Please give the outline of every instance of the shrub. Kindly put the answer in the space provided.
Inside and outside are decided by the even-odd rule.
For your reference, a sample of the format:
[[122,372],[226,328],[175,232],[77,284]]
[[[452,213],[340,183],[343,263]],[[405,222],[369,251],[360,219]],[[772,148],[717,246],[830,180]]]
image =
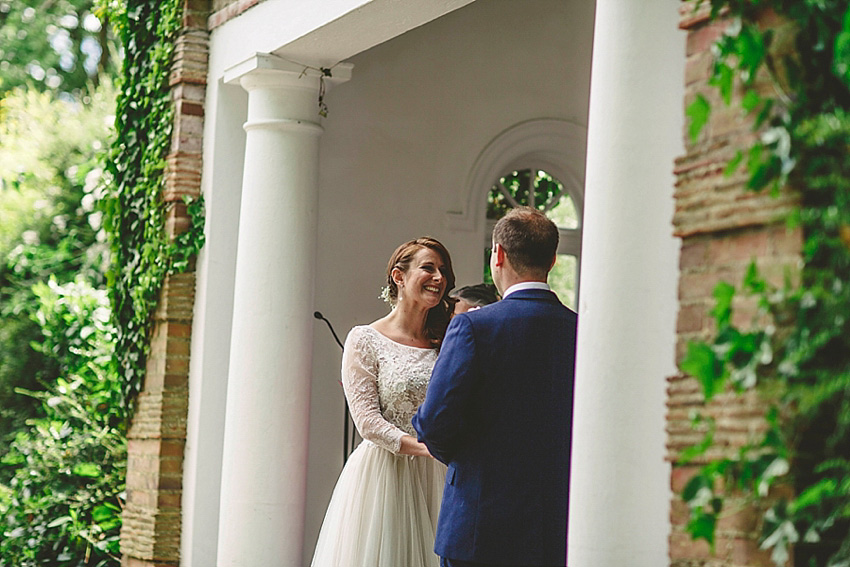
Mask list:
[[59,366],[62,376],[45,392],[19,391],[40,401],[46,416],[28,420],[28,427],[18,432],[9,451],[0,463],[0,515],[3,519],[3,536],[0,540],[0,567],[67,567],[119,565],[119,535],[126,465],[125,412],[121,385],[111,360],[115,341],[106,292],[94,289],[79,277],[75,282],[59,285],[54,279],[33,287],[40,305],[33,317],[41,327],[44,342],[34,346]]

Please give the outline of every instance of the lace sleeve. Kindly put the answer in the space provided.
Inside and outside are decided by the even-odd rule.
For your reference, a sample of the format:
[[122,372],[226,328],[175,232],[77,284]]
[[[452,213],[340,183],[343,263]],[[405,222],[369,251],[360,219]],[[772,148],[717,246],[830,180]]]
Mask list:
[[385,419],[381,413],[377,382],[378,360],[373,338],[361,328],[354,327],[346,339],[342,362],[342,383],[354,423],[362,437],[391,452],[397,454],[401,446],[401,438],[406,433]]

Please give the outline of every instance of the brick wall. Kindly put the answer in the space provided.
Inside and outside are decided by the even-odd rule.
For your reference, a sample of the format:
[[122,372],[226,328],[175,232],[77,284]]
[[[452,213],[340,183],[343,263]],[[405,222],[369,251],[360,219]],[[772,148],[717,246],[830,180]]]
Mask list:
[[[686,107],[700,92],[712,105],[711,119],[695,143],[686,140],[687,153],[676,161],[674,232],[682,241],[680,260],[679,309],[677,324],[677,364],[683,358],[689,341],[710,338],[715,323],[708,311],[714,306],[713,287],[720,281],[727,281],[739,289],[746,269],[753,258],[766,279],[780,286],[787,269],[798,270],[801,259],[801,232],[787,230],[783,219],[799,198],[787,189],[777,198],[745,190],[746,172],[741,170],[728,177],[723,174],[727,163],[739,149],[747,149],[755,137],[750,122],[735,105],[724,106],[716,89],[707,85],[713,61],[710,49],[729,22],[711,22],[708,18],[708,2],[695,12],[692,0],[682,3],[680,27],[687,31],[686,78]],[[670,567],[765,567],[772,566],[768,553],[758,549],[759,514],[734,494],[728,494],[716,534],[716,549],[713,555],[705,541],[693,542],[685,531],[690,511],[678,495],[704,459],[683,466],[678,460],[681,450],[701,440],[703,434],[690,428],[690,414],[697,409],[716,420],[715,447],[709,456],[730,455],[764,429],[764,404],[755,392],[742,396],[723,392],[705,407],[700,386],[694,378],[680,374],[669,378],[667,427],[668,431],[668,457],[673,464],[671,481],[674,497],[671,507]],[[735,297],[734,323],[746,329],[756,312],[753,301]],[[766,13],[762,24],[776,29],[782,46],[782,23]],[[769,88],[768,83],[759,81],[756,88]]]
[[243,13],[250,8],[264,1],[265,0],[212,0],[212,12],[208,20],[208,28],[210,31]]
[[[144,387],[138,398],[137,410],[128,434],[127,502],[124,512],[121,536],[122,564],[126,567],[177,567],[179,563],[183,456],[186,436],[190,339],[194,304],[195,280],[194,270],[167,278],[155,313]],[[206,29],[209,0],[185,0],[183,29],[177,41],[170,80],[171,96],[175,109],[172,143],[166,166],[164,200],[171,204],[165,226],[172,237],[187,228],[189,220],[182,199],[183,195],[196,196],[200,194],[202,137],[208,52],[208,33]]]

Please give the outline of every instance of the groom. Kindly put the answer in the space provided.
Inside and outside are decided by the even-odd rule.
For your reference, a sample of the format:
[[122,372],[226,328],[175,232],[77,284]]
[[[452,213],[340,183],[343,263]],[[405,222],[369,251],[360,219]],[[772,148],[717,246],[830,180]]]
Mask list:
[[443,567],[524,566],[564,566],[566,561],[567,512],[576,328],[576,314],[561,303],[545,282],[554,263],[558,240],[558,228],[540,211],[525,207],[514,209],[498,222],[493,233],[493,248],[490,262],[493,279],[504,300],[454,317],[445,336],[424,402],[413,419],[413,426],[434,457],[449,465],[438,523],[435,548]]

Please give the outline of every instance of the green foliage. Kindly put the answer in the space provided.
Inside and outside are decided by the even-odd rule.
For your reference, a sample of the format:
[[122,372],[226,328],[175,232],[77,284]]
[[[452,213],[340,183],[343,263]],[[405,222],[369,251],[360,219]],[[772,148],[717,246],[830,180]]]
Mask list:
[[51,278],[48,283],[37,284],[35,291],[39,305],[33,316],[44,334],[38,348],[59,367],[61,375],[47,391],[23,392],[43,404],[43,417],[28,420],[28,427],[19,430],[10,449],[0,462],[0,514],[4,519],[0,541],[0,566],[33,567],[44,565],[66,567],[120,565],[118,545],[126,463],[125,414],[123,409],[121,382],[111,363],[114,339],[107,294],[93,288],[82,279],[63,285]]
[[[539,170],[527,169],[513,172],[500,179],[498,184],[493,187],[488,195],[487,212],[487,219],[498,220],[517,205],[531,206],[548,213],[557,209],[565,218],[556,220],[557,224],[567,227],[574,227],[577,222],[575,208],[561,183],[546,172]],[[561,196],[567,196],[562,203]]]
[[[711,341],[692,343],[680,368],[698,378],[708,401],[730,382],[739,393],[759,386],[770,400],[765,433],[729,458],[706,457],[713,445],[710,429],[704,441],[685,453],[688,460],[701,455],[708,461],[682,494],[691,508],[692,520],[688,528],[693,537],[712,541],[724,498],[716,493],[720,482],[757,500],[765,497],[776,479],[796,489],[796,497],[775,499],[762,518],[762,547],[770,550],[775,565],[787,565],[795,548],[794,564],[831,567],[850,564],[850,287],[850,26],[850,9],[844,1],[712,0],[713,17],[722,12],[734,22],[715,47],[717,56],[712,82],[728,105],[734,88],[742,87],[741,109],[752,116],[761,136],[748,151],[739,153],[726,169],[729,174],[744,164],[749,174],[748,187],[754,190],[792,185],[802,194],[802,205],[788,222],[802,226],[804,235],[802,285],[776,289],[764,282],[753,264],[744,280],[744,290],[762,309],[752,331],[745,332],[731,324],[735,288],[723,281],[715,291],[717,332]],[[754,19],[767,8],[791,22],[795,52],[777,61],[772,54],[773,31],[762,32]],[[757,75],[769,78],[776,96],[767,96],[755,88]],[[698,136],[700,115],[691,115],[692,141]],[[711,109],[701,111],[707,117]]]
[[102,284],[106,249],[105,236],[100,227],[102,214],[94,208],[100,192],[102,172],[100,160],[110,137],[114,90],[106,80],[88,96],[88,105],[61,100],[52,94],[18,90],[8,94],[0,103],[0,269],[0,389],[0,453],[4,452],[10,434],[28,418],[38,414],[41,405],[35,400],[15,394],[15,388],[38,389],[58,376],[58,369],[54,361],[32,348],[29,343],[40,340],[41,330],[29,315],[37,310],[38,302],[32,286],[52,275],[62,284],[82,275],[94,285]]
[[[516,206],[532,206],[545,213],[560,228],[575,229],[579,227],[578,212],[575,204],[561,182],[542,170],[525,169],[513,172],[499,179],[498,183],[493,186],[488,194],[486,218],[492,221],[500,219]],[[575,308],[578,270],[576,256],[559,255],[554,266],[549,275],[549,284],[565,304]],[[493,283],[489,265],[490,250],[485,250],[483,283]]]
[[689,120],[688,127],[688,133],[691,143],[695,142],[699,134],[708,122],[710,115],[711,107],[709,102],[702,94],[698,94],[690,105],[686,108],[686,114]]
[[203,201],[185,200],[191,219],[190,230],[173,241],[165,233],[166,206],[163,200],[165,158],[170,148],[173,114],[168,81],[173,48],[181,23],[181,3],[177,0],[160,1],[140,0],[128,3],[123,11],[112,17],[120,31],[124,52],[123,83],[117,104],[116,120],[117,138],[112,150],[109,166],[112,182],[105,204],[106,220],[112,254],[112,266],[109,273],[109,283],[117,330],[116,354],[125,379],[124,398],[130,402],[141,389],[153,313],[165,276],[189,268],[191,258],[203,245]]
[[92,0],[60,0],[45,2],[3,0],[0,5],[0,97],[20,86],[31,90],[61,92],[75,97],[99,83],[101,77],[115,75],[118,52],[115,38],[110,34],[103,10],[95,9]]

